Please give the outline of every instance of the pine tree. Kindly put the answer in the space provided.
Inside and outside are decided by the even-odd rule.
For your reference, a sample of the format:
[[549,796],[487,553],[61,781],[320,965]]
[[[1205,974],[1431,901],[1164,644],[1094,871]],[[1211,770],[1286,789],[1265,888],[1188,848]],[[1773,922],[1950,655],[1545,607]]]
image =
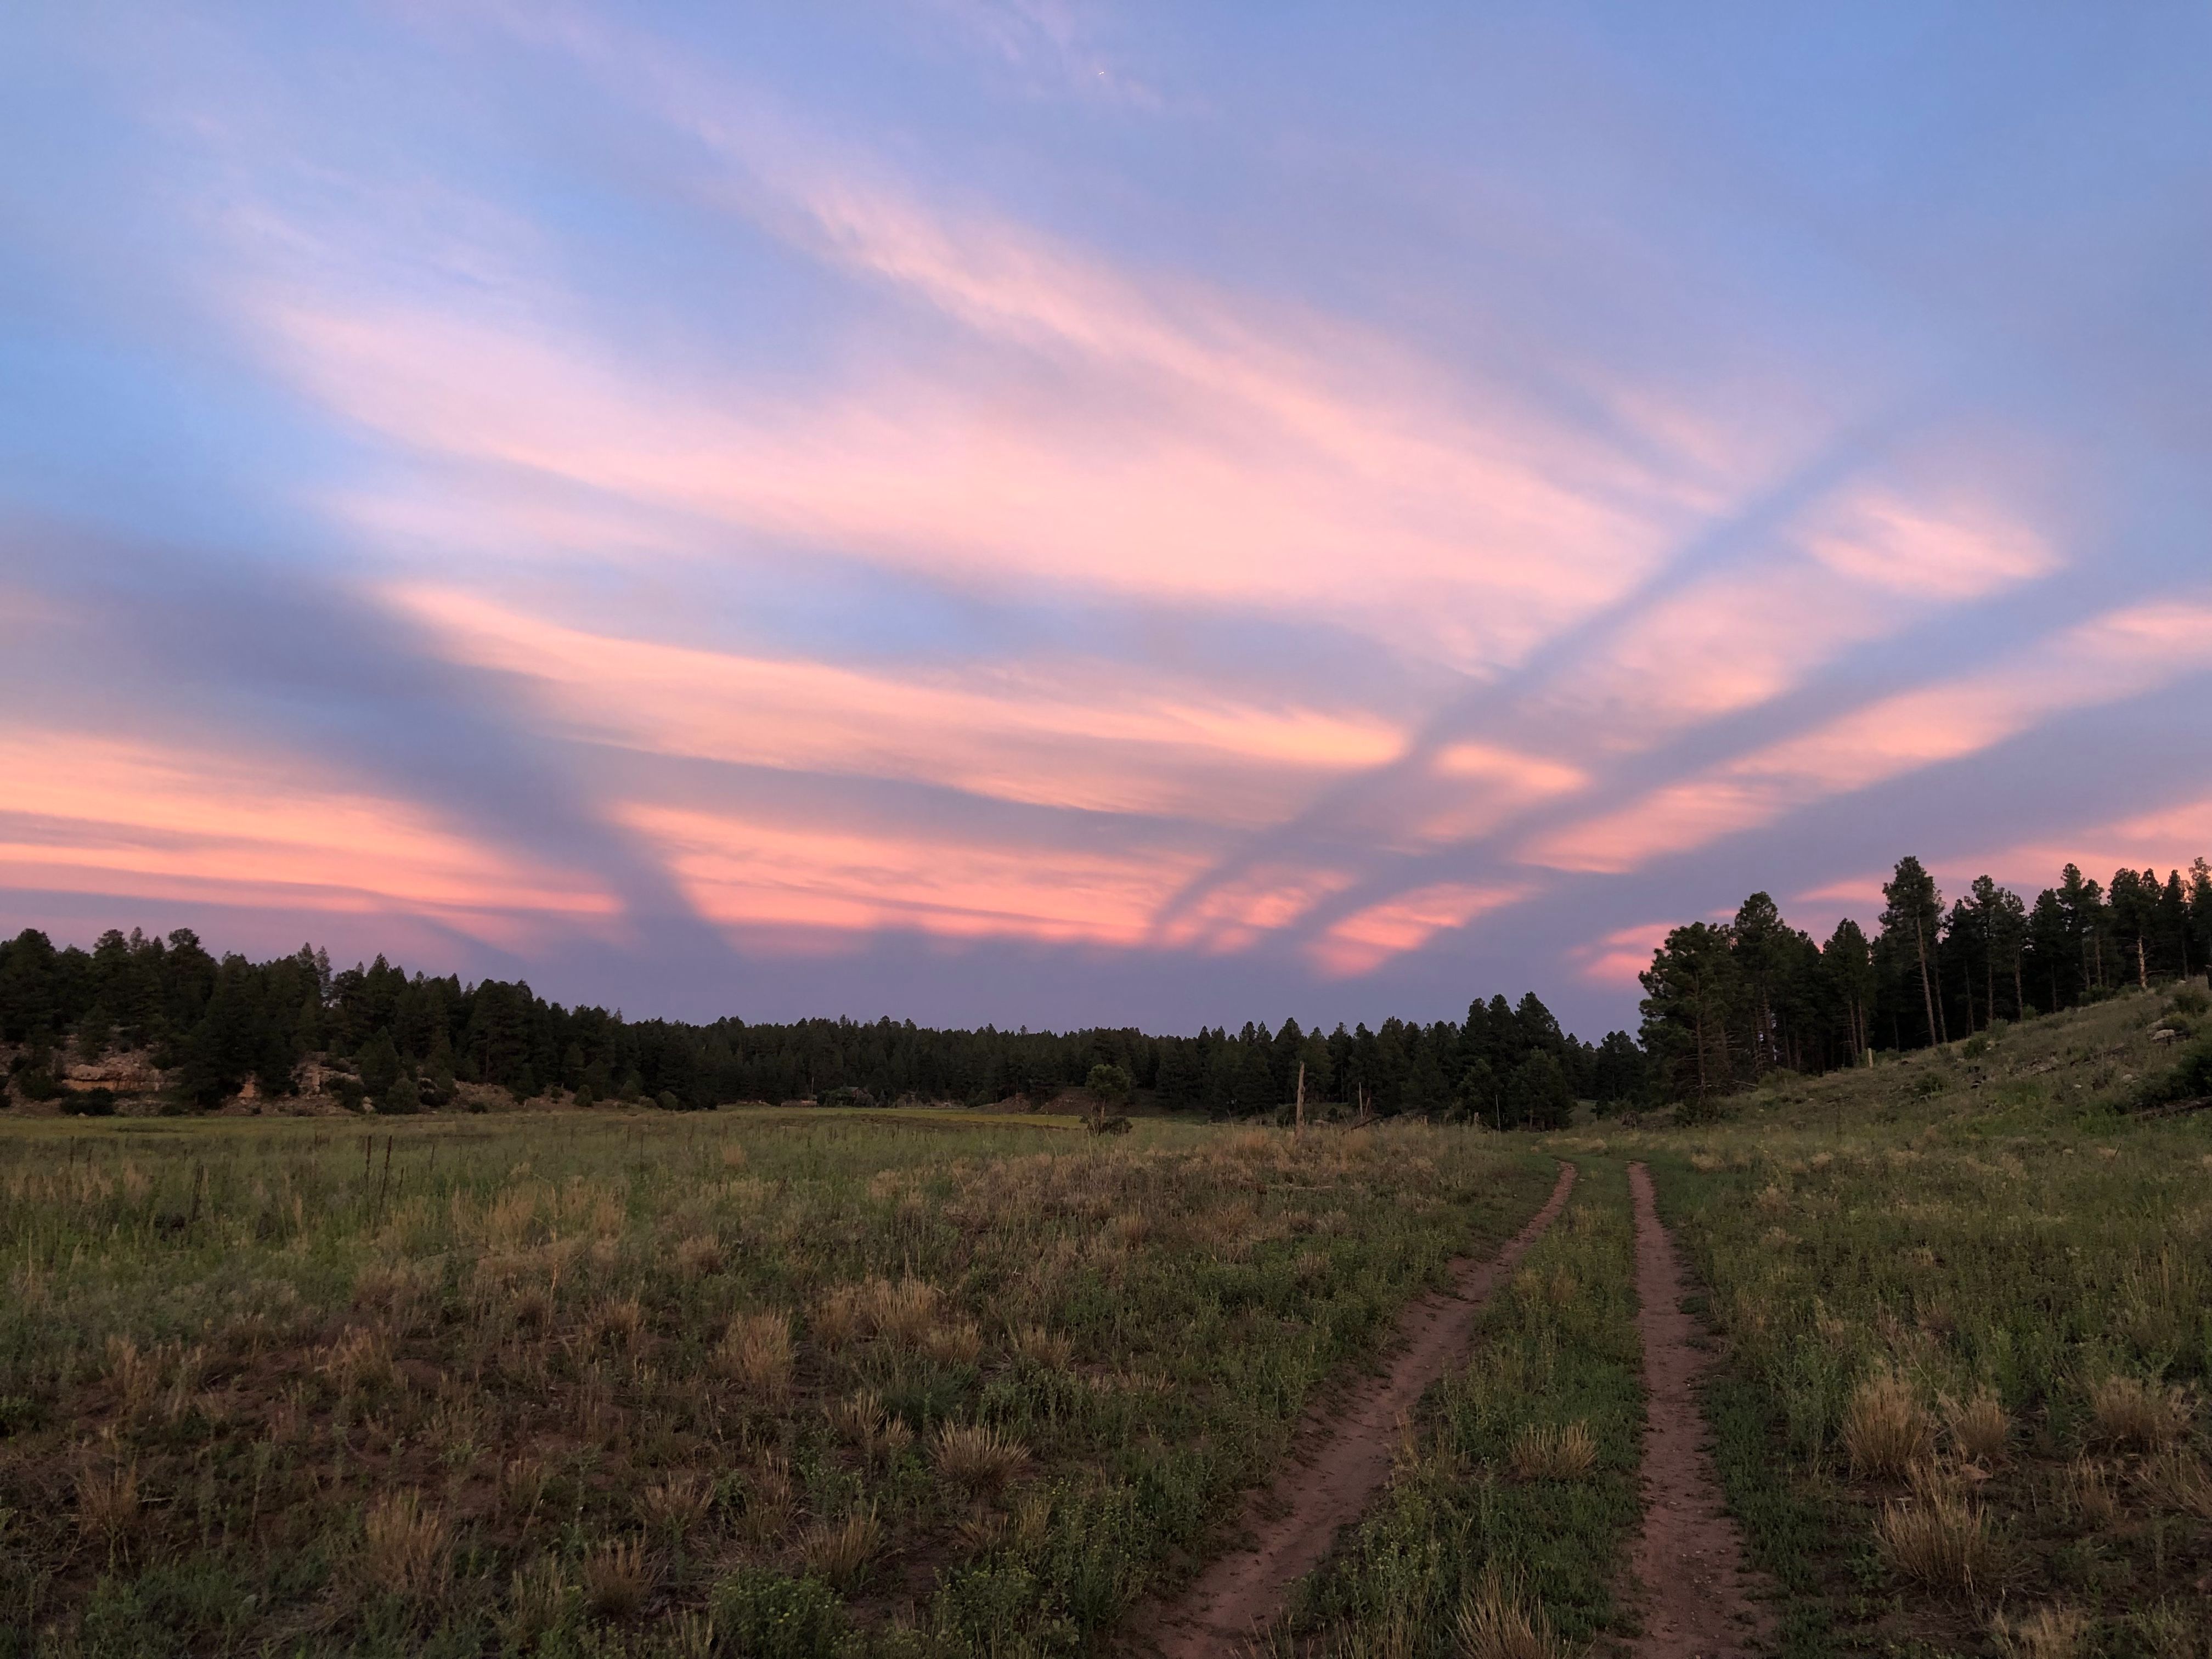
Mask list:
[[1651,967],[1638,976],[1646,994],[1640,1005],[1644,1048],[1667,1071],[1674,1097],[1692,1103],[1699,1115],[1734,1086],[1729,1029],[1741,999],[1741,982],[1728,928],[1701,922],[1674,928],[1656,952]]
[[1845,917],[1839,923],[1821,951],[1821,965],[1825,977],[1844,1012],[1853,1062],[1872,1047],[1868,1024],[1876,980],[1870,947],[1858,922]]
[[1887,904],[1880,921],[1884,933],[1909,944],[1917,965],[1930,1044],[1948,1041],[1948,1030],[1940,1019],[1929,958],[1942,915],[1942,896],[1934,880],[1915,857],[1909,855],[1898,862],[1892,880],[1882,887]]

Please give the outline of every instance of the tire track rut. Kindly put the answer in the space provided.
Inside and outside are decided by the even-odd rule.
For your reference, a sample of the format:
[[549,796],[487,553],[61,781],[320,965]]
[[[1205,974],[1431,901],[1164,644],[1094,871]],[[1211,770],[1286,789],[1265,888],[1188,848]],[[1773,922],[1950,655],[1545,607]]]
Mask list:
[[1279,1614],[1291,1586],[1324,1559],[1341,1527],[1362,1515],[1389,1474],[1402,1417],[1469,1347],[1480,1309],[1563,1209],[1577,1176],[1574,1164],[1563,1164],[1555,1187],[1541,1208],[1494,1257],[1461,1261],[1450,1291],[1430,1293],[1411,1304],[1401,1318],[1389,1370],[1357,1385],[1340,1411],[1311,1411],[1299,1430],[1289,1460],[1270,1486],[1249,1502],[1239,1533],[1244,1540],[1219,1556],[1177,1596],[1133,1623],[1132,1648],[1165,1659],[1205,1659],[1234,1651]]
[[1644,1523],[1632,1558],[1644,1633],[1631,1645],[1638,1659],[1747,1659],[1761,1650],[1771,1626],[1765,1604],[1752,1599],[1757,1582],[1747,1567],[1740,1530],[1726,1511],[1705,1445],[1705,1425],[1695,1389],[1710,1361],[1696,1345],[1697,1324],[1680,1305],[1684,1281],[1674,1244],[1657,1213],[1653,1183],[1644,1164],[1628,1167],[1635,1214],[1639,1330],[1643,1343],[1647,1418],[1643,1460]]

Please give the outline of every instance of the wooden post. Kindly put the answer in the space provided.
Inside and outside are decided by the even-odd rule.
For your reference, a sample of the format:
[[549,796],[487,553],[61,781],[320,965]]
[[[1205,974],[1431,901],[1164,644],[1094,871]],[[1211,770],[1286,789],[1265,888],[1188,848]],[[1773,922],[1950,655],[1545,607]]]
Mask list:
[[1305,1071],[1304,1063],[1301,1060],[1298,1067],[1296,1097],[1296,1132],[1302,1136],[1304,1125],[1304,1088]]

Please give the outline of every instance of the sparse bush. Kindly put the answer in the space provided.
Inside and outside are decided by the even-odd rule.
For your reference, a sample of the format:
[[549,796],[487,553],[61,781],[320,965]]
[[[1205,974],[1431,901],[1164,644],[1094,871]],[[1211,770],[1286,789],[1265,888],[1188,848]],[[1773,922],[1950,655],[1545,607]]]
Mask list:
[[796,1579],[766,1567],[746,1568],[718,1583],[710,1594],[710,1611],[716,1635],[732,1652],[768,1659],[836,1659],[847,1623],[842,1601],[830,1586],[813,1577]]

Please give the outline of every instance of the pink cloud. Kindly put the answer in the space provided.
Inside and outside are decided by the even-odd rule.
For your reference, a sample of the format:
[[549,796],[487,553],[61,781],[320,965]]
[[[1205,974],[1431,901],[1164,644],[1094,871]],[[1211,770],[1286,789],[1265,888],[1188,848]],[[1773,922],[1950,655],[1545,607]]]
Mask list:
[[1126,946],[1144,941],[1154,910],[1194,866],[1153,857],[1121,857],[825,827],[799,828],[648,805],[624,808],[623,819],[657,847],[699,913],[734,931],[766,930],[832,936],[902,927],[954,938],[1006,937]]
[[477,937],[491,938],[531,916],[598,926],[614,917],[617,902],[588,877],[525,864],[440,826],[417,807],[314,781],[308,769],[289,758],[147,745],[79,732],[30,732],[0,737],[0,766],[12,780],[0,823],[0,885],[327,911],[405,909],[435,915]]
[[1106,811],[1188,814],[1205,823],[1261,823],[1294,805],[1323,778],[1393,759],[1404,740],[1393,726],[1360,711],[1242,702],[1198,684],[1145,678],[1071,661],[1032,669],[979,667],[896,676],[803,660],[757,658],[585,631],[537,618],[453,589],[415,586],[393,595],[403,607],[434,627],[457,659],[523,677],[541,690],[553,715],[569,731],[649,750],[794,769],[915,779],[1012,800]]
[[1650,966],[1652,957],[1677,922],[1646,923],[1616,930],[1573,951],[1581,977],[1593,983],[1618,988],[1636,988],[1641,973]]
[[1486,885],[1462,883],[1441,883],[1418,888],[1362,909],[1334,923],[1306,946],[1309,957],[1325,975],[1346,978],[1370,972],[1394,957],[1418,949],[1440,932],[1462,927],[1480,915],[1516,902],[1529,891],[1526,885]]
[[2065,711],[2120,701],[2212,664],[2212,605],[2167,601],[2112,611],[2011,656],[1996,668],[1887,697],[1812,730],[1651,793],[1630,805],[1530,842],[1520,854],[1529,862],[1564,870],[1621,871],[1767,823],[1807,804],[1987,749]]

